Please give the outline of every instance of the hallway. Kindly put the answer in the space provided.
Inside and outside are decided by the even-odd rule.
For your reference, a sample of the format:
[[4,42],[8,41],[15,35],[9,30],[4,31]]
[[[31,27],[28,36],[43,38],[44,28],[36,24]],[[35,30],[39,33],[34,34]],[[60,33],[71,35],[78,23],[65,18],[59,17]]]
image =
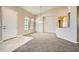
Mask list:
[[67,41],[63,39],[58,38],[54,35],[56,34],[50,33],[36,33],[28,35],[29,37],[33,37],[34,39],[28,42],[15,50],[13,51],[16,52],[75,52],[79,51],[79,44],[75,44],[71,42]]
[[[74,44],[79,42],[78,35],[78,28],[79,26],[77,26],[78,22],[77,24],[78,18],[75,16],[79,16],[77,14],[78,10],[77,12],[78,7],[76,6],[57,6],[59,7],[53,6],[19,6],[21,7],[17,6],[1,6],[0,10],[1,14],[1,23],[0,21],[1,28],[0,33],[1,31],[0,36],[1,34],[0,42],[1,40],[0,47],[0,51],[3,52],[5,51],[10,52],[12,51],[17,52],[58,52],[56,51],[61,52],[59,51],[63,52],[64,50],[64,52],[73,51],[79,51],[79,44]],[[7,40],[10,39],[12,40]],[[41,10],[42,8],[42,12]],[[72,43],[73,42],[75,43]]]

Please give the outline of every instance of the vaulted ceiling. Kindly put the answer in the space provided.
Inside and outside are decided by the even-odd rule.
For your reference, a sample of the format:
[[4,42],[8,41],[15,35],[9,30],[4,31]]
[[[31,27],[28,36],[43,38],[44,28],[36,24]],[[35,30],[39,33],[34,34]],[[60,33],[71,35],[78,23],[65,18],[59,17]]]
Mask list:
[[[35,15],[38,15],[40,12],[40,6],[23,6],[20,8],[22,8],[30,12]],[[48,11],[48,10],[56,7],[58,6],[42,6],[41,9],[41,13]]]

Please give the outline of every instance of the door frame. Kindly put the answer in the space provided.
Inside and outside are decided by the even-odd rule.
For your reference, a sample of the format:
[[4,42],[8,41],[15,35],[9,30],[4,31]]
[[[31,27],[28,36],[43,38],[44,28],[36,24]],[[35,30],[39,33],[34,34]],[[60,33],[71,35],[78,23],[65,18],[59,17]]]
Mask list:
[[[15,28],[15,31],[16,31],[16,36],[17,36],[17,32],[19,32],[17,31],[18,30],[18,24],[17,23],[18,23],[18,20],[17,19],[19,18],[17,16],[18,13],[15,10],[13,10],[7,7],[2,7],[2,10],[4,10],[5,8],[10,11],[11,10],[12,13],[15,12],[16,15],[13,15],[16,16],[15,20],[16,19],[15,22],[16,22],[16,26],[15,26],[16,28]],[[3,25],[3,19],[2,19],[2,41],[4,41],[5,39],[3,39],[4,36],[3,36],[5,33],[3,34],[3,26],[5,26],[5,25]],[[15,37],[15,36],[12,37],[10,38],[10,35],[9,36],[7,40]],[[3,14],[2,17],[6,14]],[[13,33],[11,33],[12,34],[14,35]],[[10,22],[9,24],[11,24]],[[2,12],[3,13],[3,11]],[[14,11],[12,12],[12,11]],[[6,24],[4,23],[4,24]],[[4,18],[5,19],[5,18]],[[12,27],[12,26],[11,26]],[[10,27],[9,27],[10,28]],[[11,30],[12,31],[12,30]],[[8,32],[7,32],[8,33]],[[10,34],[10,33],[9,33]],[[6,34],[7,35],[7,34]],[[7,38],[7,37],[6,38]]]
[[0,43],[2,40],[2,16],[1,5],[0,8]]

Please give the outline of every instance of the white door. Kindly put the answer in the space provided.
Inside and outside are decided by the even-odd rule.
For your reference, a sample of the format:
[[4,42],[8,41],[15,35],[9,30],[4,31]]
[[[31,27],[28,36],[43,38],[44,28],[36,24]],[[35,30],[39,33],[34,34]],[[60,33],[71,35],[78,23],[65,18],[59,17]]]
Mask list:
[[6,7],[2,7],[2,39],[4,40],[9,39],[15,37],[16,37],[17,33],[17,12],[15,12],[15,11],[10,9]]
[[50,32],[55,33],[56,31],[56,17],[54,16],[48,16],[50,17],[46,17],[44,20],[44,32]]

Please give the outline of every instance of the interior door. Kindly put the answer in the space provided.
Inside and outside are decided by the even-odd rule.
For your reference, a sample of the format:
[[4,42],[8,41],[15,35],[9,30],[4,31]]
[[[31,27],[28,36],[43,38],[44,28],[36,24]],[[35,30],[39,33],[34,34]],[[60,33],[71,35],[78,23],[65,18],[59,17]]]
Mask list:
[[17,12],[6,7],[2,7],[2,39],[4,40],[9,39],[15,37],[16,37],[17,33]]
[[46,18],[45,16],[44,23],[44,32],[48,32],[55,33],[56,31],[56,17],[54,16],[47,16]]
[[1,10],[1,5],[0,7],[0,42],[2,39],[2,20],[1,13],[2,15]]

